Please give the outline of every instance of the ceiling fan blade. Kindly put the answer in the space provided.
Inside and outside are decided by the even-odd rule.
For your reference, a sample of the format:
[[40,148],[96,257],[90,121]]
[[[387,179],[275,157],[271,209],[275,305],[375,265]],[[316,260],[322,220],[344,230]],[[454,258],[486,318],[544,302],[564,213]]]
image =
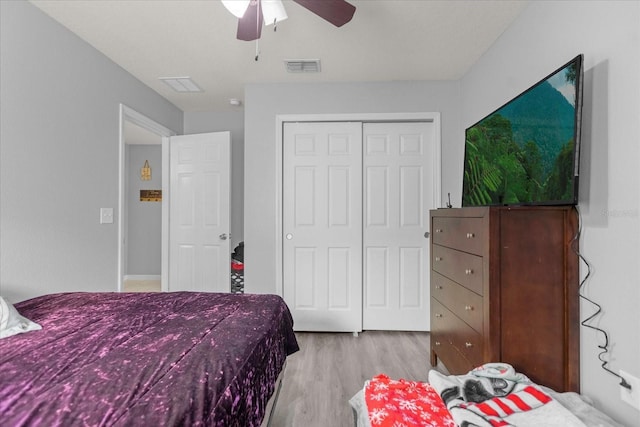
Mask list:
[[293,0],[297,3],[324,19],[336,26],[339,27],[349,22],[352,18],[356,9],[353,5],[344,0]]
[[260,0],[252,0],[249,5],[243,17],[238,20],[237,39],[247,41],[255,40],[260,38],[263,24],[263,18]]

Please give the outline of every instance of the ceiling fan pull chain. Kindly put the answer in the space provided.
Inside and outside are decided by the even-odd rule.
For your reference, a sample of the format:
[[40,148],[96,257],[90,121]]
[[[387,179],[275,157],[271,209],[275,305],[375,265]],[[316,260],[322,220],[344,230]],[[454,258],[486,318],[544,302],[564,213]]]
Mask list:
[[[260,33],[259,29],[260,29],[262,23],[260,19],[262,16],[262,6],[260,1],[258,0],[257,3],[256,25],[256,34]],[[259,38],[260,37],[256,38],[256,44],[255,61],[258,61],[259,57]]]

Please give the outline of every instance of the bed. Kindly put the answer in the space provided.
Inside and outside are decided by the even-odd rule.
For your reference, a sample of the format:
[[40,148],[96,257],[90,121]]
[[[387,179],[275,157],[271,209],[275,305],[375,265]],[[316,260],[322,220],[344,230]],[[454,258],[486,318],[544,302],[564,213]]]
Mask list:
[[23,316],[42,328],[0,339],[0,418],[3,426],[69,426],[82,425],[125,426],[259,426],[264,418],[267,406],[288,355],[298,350],[291,314],[281,297],[272,295],[226,294],[190,292],[168,293],[65,293],[42,296],[16,304],[15,308]]

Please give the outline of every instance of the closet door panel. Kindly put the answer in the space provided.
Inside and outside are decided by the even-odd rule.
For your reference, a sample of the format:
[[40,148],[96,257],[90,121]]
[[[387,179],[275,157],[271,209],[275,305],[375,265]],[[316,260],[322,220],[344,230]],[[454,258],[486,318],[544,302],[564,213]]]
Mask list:
[[315,207],[316,191],[316,168],[311,166],[302,166],[294,168],[295,184],[293,205],[294,213],[293,211],[295,225],[299,227],[310,226],[315,226],[316,211]]
[[366,198],[365,217],[364,221],[367,228],[378,227],[388,227],[389,223],[388,217],[389,213],[389,168],[384,166],[373,166],[365,168]]
[[399,171],[399,177],[400,181],[399,186],[400,191],[399,210],[399,227],[405,228],[408,227],[417,227],[419,228],[423,226],[423,213],[422,209],[423,205],[423,179],[421,166],[402,166]]
[[367,247],[365,251],[365,267],[366,265],[365,276],[368,280],[367,291],[365,297],[365,306],[368,307],[384,308],[388,306],[389,289],[389,276],[388,272],[389,268],[388,264],[389,256],[388,249],[384,247]]
[[328,249],[328,258],[327,262],[328,274],[328,305],[331,310],[349,310],[351,306],[350,301],[349,289],[350,269],[350,263],[352,248],[342,248],[334,247]]
[[[364,294],[363,329],[404,330],[429,330],[429,277],[427,265],[429,245],[424,233],[429,230],[428,211],[434,206],[432,173],[429,168],[434,156],[436,140],[432,123],[365,123],[363,127],[364,210],[363,227],[363,250],[365,257],[363,290]],[[379,253],[386,253],[383,272]]]
[[294,269],[293,276],[295,281],[298,285],[292,289],[293,299],[293,305],[299,309],[313,309],[317,306],[315,297],[316,291],[316,279],[317,251],[313,248],[308,248],[300,247],[295,249],[294,254]]
[[362,330],[362,165],[362,139],[360,123],[286,123],[284,129],[283,154],[283,296],[292,312],[295,329],[301,331],[333,331],[358,332]]
[[354,219],[350,213],[350,201],[353,196],[350,191],[350,167],[340,166],[338,167],[330,167],[328,174],[328,216],[328,227],[340,227],[359,226],[359,224],[353,224]]

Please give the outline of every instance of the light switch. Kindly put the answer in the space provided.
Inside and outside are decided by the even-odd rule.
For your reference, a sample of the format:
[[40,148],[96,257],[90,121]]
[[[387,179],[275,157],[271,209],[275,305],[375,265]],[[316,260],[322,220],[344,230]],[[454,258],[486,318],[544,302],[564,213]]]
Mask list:
[[113,208],[100,208],[100,224],[109,224],[113,223]]

